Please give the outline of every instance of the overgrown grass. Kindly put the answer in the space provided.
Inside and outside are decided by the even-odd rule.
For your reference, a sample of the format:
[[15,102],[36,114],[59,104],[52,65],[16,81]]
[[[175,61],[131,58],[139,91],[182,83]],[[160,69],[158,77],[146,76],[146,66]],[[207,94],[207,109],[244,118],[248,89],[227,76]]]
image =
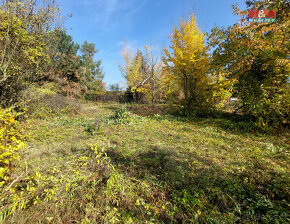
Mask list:
[[[13,206],[11,195],[18,193],[18,200],[27,203],[19,210],[15,210],[6,218],[5,223],[237,223],[289,223],[289,142],[287,133],[277,135],[260,132],[252,128],[251,123],[246,120],[238,122],[231,118],[220,116],[216,118],[188,119],[160,113],[154,108],[149,116],[134,115],[119,104],[102,104],[84,103],[80,114],[64,114],[44,119],[31,119],[22,124],[27,136],[27,146],[22,156],[24,163],[14,174],[16,181],[11,188],[16,192],[7,191],[0,207],[4,211],[10,211]],[[94,123],[97,118],[100,122],[99,130],[94,130]],[[138,105],[134,105],[133,112],[138,111]],[[98,147],[91,150],[91,144]]]

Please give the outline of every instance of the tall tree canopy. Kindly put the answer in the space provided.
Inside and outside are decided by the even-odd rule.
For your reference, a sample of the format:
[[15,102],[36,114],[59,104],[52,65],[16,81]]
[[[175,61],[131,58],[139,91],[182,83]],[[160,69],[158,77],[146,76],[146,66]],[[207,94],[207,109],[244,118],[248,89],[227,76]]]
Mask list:
[[207,51],[204,41],[205,36],[198,28],[195,17],[192,14],[187,21],[181,19],[180,26],[178,27],[174,27],[173,33],[170,35],[171,39],[171,46],[170,44],[171,51],[165,48],[164,49],[164,54],[163,61],[167,70],[169,75],[168,77],[170,82],[176,83],[176,85],[182,92],[185,103],[188,108],[195,108],[202,109],[203,106],[207,107],[211,97],[211,94],[209,90],[209,77],[208,79],[209,61]]
[[236,80],[235,88],[244,106],[244,110],[259,117],[259,124],[262,126],[267,125],[278,124],[289,119],[289,101],[290,97],[289,90],[289,15],[289,1],[273,0],[275,1],[247,1],[248,8],[259,9],[273,9],[277,10],[277,23],[250,23],[247,19],[248,11],[242,11],[234,6],[234,12],[242,18],[239,23],[224,29],[214,28],[210,37],[210,44],[214,47],[213,56],[213,63],[231,74],[231,78]]
[[50,38],[49,49],[50,61],[49,65],[45,74],[44,81],[51,81],[56,82],[62,94],[69,96],[79,96],[87,90],[87,88],[84,82],[85,78],[84,76],[85,70],[81,57],[77,55],[78,51],[80,48],[79,44],[75,43],[70,35],[67,34],[65,30],[57,29],[50,33],[51,37]]
[[47,82],[55,82],[58,86],[60,92],[67,96],[79,96],[88,91],[92,93],[101,92],[105,90],[105,86],[102,80],[103,80],[104,75],[101,68],[101,61],[94,62],[94,55],[98,52],[95,48],[95,45],[86,41],[81,46],[74,42],[72,37],[66,33],[65,29],[56,29],[48,34],[49,44],[48,51],[50,62],[43,65],[44,75],[41,80]]
[[160,55],[154,52],[154,47],[146,46],[142,49],[138,49],[136,54],[134,55],[132,49],[131,51],[125,43],[122,53],[123,58],[125,62],[123,66],[120,66],[122,74],[126,80],[130,90],[133,94],[136,101],[140,101],[140,100],[152,103],[160,102],[164,96],[163,91],[161,88],[161,77],[163,65],[160,59]]
[[24,88],[25,84],[29,81],[34,80],[38,78],[40,65],[41,61],[47,60],[48,55],[47,55],[45,38],[53,23],[55,14],[57,9],[54,4],[54,1],[45,1],[42,5],[36,4],[35,0],[24,0],[20,1],[12,0],[4,0],[0,6],[0,95],[1,103],[7,106],[15,101],[20,90]]
[[89,43],[86,41],[81,45],[80,52],[81,50],[81,55],[84,67],[86,68],[85,75],[85,82],[88,89],[91,92],[97,93],[105,91],[105,86],[103,82],[104,75],[103,71],[101,67],[101,60],[95,61],[94,60],[95,55],[98,51],[93,43]]

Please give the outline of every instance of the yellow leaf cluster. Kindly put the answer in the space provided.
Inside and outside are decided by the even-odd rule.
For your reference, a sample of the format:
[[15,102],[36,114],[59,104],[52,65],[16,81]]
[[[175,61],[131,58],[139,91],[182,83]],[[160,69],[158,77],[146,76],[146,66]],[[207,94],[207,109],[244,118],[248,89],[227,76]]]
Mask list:
[[13,163],[16,161],[19,161],[19,156],[17,152],[19,149],[24,148],[24,144],[21,139],[23,137],[19,132],[16,127],[17,126],[17,122],[14,117],[13,113],[11,111],[11,107],[10,109],[6,109],[4,110],[0,108],[0,186],[4,184],[8,179],[9,172],[10,172],[13,167]]

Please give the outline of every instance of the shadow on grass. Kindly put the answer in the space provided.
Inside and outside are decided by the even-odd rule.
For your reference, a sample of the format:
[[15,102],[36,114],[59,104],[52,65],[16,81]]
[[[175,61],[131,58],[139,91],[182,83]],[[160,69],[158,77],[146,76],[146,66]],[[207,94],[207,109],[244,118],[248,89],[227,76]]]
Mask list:
[[187,116],[181,116],[178,112],[178,108],[176,107],[169,108],[168,105],[157,105],[153,106],[147,105],[141,105],[135,104],[137,105],[132,105],[127,108],[133,113],[140,116],[146,116],[156,120],[165,120],[183,122],[195,122],[202,125],[206,126],[210,125],[211,126],[215,126],[220,127],[228,131],[233,131],[236,133],[267,133],[267,131],[258,127],[255,125],[256,119],[254,116],[238,114],[236,115],[233,113],[221,111],[212,111],[208,113],[203,113],[205,114],[200,113],[193,117]]
[[104,106],[105,109],[108,109],[114,111],[120,109],[120,106]]
[[129,110],[133,113],[140,116],[148,116],[157,114],[162,115],[164,115],[172,112],[172,110],[167,106],[169,105],[161,104],[154,105],[142,104],[129,104],[128,106],[128,110]]
[[[170,149],[163,149],[157,146],[152,146],[145,152],[138,153],[129,157],[116,150],[108,150],[107,154],[118,167],[129,175],[135,178],[145,180],[151,183],[158,188],[160,192],[159,197],[169,202],[171,207],[177,209],[175,220],[177,222],[191,219],[197,211],[201,212],[203,218],[198,221],[207,222],[214,221],[205,217],[218,217],[222,218],[225,215],[234,215],[237,219],[234,221],[248,221],[261,222],[266,220],[271,221],[278,221],[289,220],[290,217],[287,208],[288,199],[290,195],[288,190],[289,178],[283,177],[283,174],[277,173],[270,169],[265,168],[263,164],[258,163],[254,158],[249,158],[249,162],[241,165],[245,167],[244,171],[240,171],[236,173],[227,171],[222,167],[215,163],[213,159],[199,156],[194,152],[187,152],[182,155],[177,153]],[[252,164],[256,164],[255,170],[253,170]]]
[[114,111],[120,109],[122,106],[123,105],[117,102],[112,101],[112,102],[110,101],[106,102],[100,101],[95,102],[99,105],[101,105],[102,108]]
[[149,117],[154,120],[165,120],[181,122],[198,124],[200,126],[207,127],[205,126],[219,127],[226,131],[229,131],[236,134],[245,134],[250,133],[276,135],[274,134],[279,134],[285,132],[285,130],[280,129],[274,132],[272,129],[263,129],[258,127],[255,123],[256,119],[252,116],[246,115],[235,115],[231,113],[225,112],[218,112],[203,116],[191,117],[187,117],[174,114],[167,114],[163,116],[154,115]]

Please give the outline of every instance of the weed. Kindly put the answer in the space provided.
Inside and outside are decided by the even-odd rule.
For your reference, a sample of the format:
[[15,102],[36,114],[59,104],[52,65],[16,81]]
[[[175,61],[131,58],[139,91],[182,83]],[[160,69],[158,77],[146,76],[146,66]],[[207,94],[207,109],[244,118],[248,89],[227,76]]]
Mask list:
[[[53,117],[42,119],[30,118],[21,124],[26,136],[26,150],[21,154],[24,165],[16,168],[11,176],[11,181],[15,181],[9,191],[1,192],[0,211],[6,223],[33,223],[38,222],[69,223],[190,223],[289,223],[289,152],[289,145],[287,134],[274,135],[254,129],[251,122],[240,116],[238,121],[229,115],[223,114],[205,118],[191,118],[159,113],[154,113],[146,117],[135,115],[115,103],[92,103],[82,102],[82,114],[64,114],[58,113]],[[102,124],[102,130],[96,135],[93,130],[95,118]],[[137,111],[138,105],[133,105]]]

